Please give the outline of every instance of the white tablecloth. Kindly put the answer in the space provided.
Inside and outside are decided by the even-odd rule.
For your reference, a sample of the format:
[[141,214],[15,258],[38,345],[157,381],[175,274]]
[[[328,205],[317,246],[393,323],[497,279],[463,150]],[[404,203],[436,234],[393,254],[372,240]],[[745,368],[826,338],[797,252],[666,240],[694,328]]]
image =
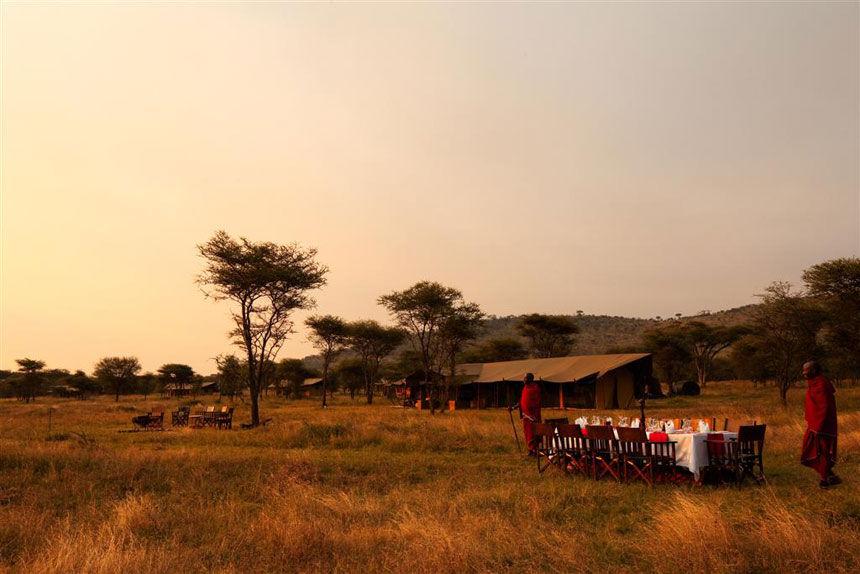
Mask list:
[[[676,464],[681,467],[685,467],[693,473],[698,481],[702,469],[709,464],[707,445],[706,441],[712,433],[703,433],[695,432],[693,433],[667,433],[670,441],[676,442]],[[729,432],[720,432],[725,439],[737,437],[737,433]]]

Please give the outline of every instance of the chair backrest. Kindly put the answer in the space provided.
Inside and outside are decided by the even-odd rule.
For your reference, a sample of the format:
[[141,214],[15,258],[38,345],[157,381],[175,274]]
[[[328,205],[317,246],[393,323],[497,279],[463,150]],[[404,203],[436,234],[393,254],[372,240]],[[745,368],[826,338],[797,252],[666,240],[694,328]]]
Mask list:
[[766,425],[748,425],[740,426],[738,430],[738,440],[737,438],[738,449],[741,454],[751,454],[759,456],[763,453],[763,447],[766,431]]
[[543,423],[554,426],[565,425],[569,424],[569,421],[567,417],[561,417],[563,418],[545,419]]
[[586,440],[579,426],[575,424],[563,424],[556,427],[557,434],[563,449],[575,453],[584,453],[586,449]]
[[620,453],[628,455],[638,455],[643,456],[649,454],[648,440],[644,429],[639,428],[621,427],[617,427],[616,430],[618,434],[618,448]]
[[551,449],[553,445],[553,439],[555,435],[555,430],[552,425],[544,423],[532,423],[532,433],[535,440],[539,441],[540,444],[539,449],[544,450]]
[[615,451],[615,437],[611,427],[604,425],[588,425],[587,430],[588,442],[590,450],[595,451]]

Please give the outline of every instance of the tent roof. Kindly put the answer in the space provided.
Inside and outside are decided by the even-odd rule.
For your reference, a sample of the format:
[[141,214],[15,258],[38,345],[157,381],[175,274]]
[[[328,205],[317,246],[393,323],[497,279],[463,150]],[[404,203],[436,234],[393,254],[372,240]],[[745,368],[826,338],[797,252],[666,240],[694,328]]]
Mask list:
[[575,356],[544,359],[531,359],[479,364],[475,363],[458,365],[456,373],[466,376],[474,383],[489,383],[507,381],[522,381],[526,373],[532,372],[537,380],[557,383],[577,381],[595,375],[599,377],[608,372],[650,356],[647,352],[636,354],[622,354]]

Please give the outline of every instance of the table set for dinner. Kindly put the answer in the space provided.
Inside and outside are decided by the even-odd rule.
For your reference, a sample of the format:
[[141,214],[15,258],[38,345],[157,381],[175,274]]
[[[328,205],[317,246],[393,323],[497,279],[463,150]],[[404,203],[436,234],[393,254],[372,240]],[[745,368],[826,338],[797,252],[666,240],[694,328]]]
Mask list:
[[[576,419],[572,425],[567,425],[567,419],[551,419],[546,422],[554,426],[555,437],[551,442],[551,447],[563,451],[565,442],[561,435],[568,435],[568,432],[559,432],[560,428],[566,426],[576,426],[582,433],[584,439],[588,441],[588,431],[597,427],[610,427],[617,442],[619,438],[619,427],[623,429],[641,429],[641,440],[650,443],[670,443],[674,454],[674,468],[687,470],[696,484],[701,483],[705,470],[713,467],[713,454],[716,448],[722,452],[726,450],[725,443],[736,445],[739,425],[724,419],[718,423],[716,418],[699,419],[691,418],[665,420],[653,418],[646,418],[644,423],[638,418],[619,417],[617,423],[610,417],[594,415],[590,417],[582,416]],[[747,421],[747,424],[755,425],[755,421]],[[622,461],[621,465],[627,464]]]

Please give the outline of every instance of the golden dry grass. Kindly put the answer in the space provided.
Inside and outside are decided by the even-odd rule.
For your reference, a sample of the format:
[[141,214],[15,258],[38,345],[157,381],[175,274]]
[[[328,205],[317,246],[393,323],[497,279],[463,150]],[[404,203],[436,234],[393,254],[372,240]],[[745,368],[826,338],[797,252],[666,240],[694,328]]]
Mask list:
[[[322,411],[314,401],[264,400],[263,412],[276,419],[270,427],[251,431],[176,430],[172,432],[121,434],[133,415],[151,404],[174,408],[178,400],[127,398],[116,404],[107,398],[84,402],[46,399],[31,405],[0,401],[0,572],[148,572],[197,570],[211,572],[595,572],[599,571],[768,572],[848,572],[860,569],[860,489],[856,480],[860,442],[860,389],[840,389],[840,472],[846,484],[820,493],[814,473],[796,463],[803,427],[801,390],[792,391],[790,407],[779,406],[777,392],[739,382],[711,384],[702,397],[649,402],[649,414],[664,416],[726,416],[757,419],[769,423],[765,463],[770,485],[740,490],[662,486],[653,489],[594,482],[550,472],[539,477],[532,463],[517,456],[506,411],[461,411],[434,416],[381,404],[370,407],[337,396],[334,407]],[[238,404],[236,419],[247,419],[247,407]],[[52,431],[47,434],[47,412],[52,406]]]

